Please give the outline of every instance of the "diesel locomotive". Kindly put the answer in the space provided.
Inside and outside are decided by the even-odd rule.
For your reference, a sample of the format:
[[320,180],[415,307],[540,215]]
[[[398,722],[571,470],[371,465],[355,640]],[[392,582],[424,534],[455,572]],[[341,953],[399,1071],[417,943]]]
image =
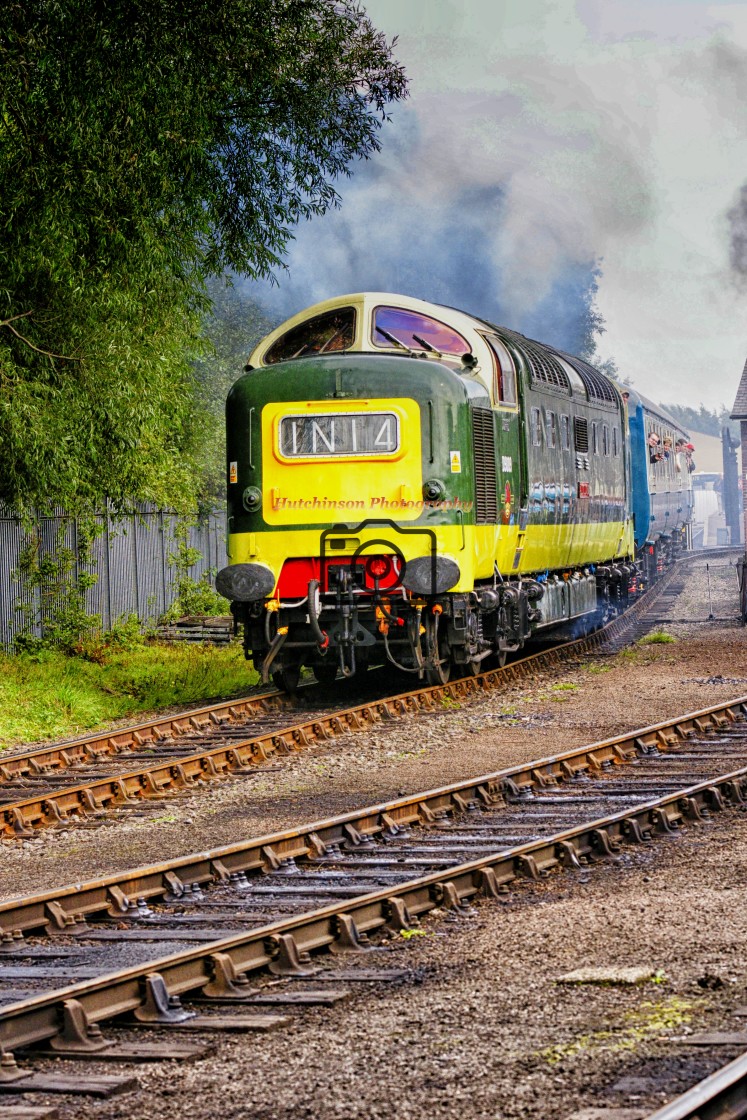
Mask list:
[[371,292],[339,297],[309,308],[282,324],[258,345],[227,400],[228,563],[215,580],[243,631],[245,653],[267,679],[291,691],[305,665],[324,683],[384,661],[429,682],[446,682],[452,673],[477,673],[534,638],[571,636],[592,629],[626,607],[633,595],[674,557],[685,541],[692,503],[689,476],[678,454],[651,456],[652,431],[674,448],[687,437],[669,415],[581,359],[458,310],[403,296]]

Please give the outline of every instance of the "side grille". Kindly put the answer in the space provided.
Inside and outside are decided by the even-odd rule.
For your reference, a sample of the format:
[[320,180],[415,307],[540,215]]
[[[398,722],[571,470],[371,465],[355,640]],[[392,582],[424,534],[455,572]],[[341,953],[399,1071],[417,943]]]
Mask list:
[[586,418],[576,416],[574,419],[574,439],[575,451],[583,453],[587,453],[589,449],[588,434],[588,422]]
[[477,524],[497,523],[497,487],[494,424],[492,411],[487,409],[474,409],[472,413],[475,489],[475,520]]
[[586,388],[588,399],[618,407],[618,398],[615,390],[609,379],[583,359],[566,354],[562,351],[556,350],[555,352],[564,358],[575,370],[579,375]]
[[520,345],[524,351],[530,365],[532,382],[544,384],[566,392],[570,392],[570,383],[567,375],[558,361],[549,351],[537,345],[522,339]]

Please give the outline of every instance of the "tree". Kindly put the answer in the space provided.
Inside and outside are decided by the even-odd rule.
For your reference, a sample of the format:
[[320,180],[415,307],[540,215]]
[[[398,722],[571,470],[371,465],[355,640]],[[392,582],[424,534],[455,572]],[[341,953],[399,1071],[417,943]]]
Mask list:
[[241,375],[248,356],[260,340],[279,324],[277,320],[270,320],[257,304],[243,294],[240,287],[213,280],[207,285],[212,311],[204,327],[210,347],[194,363],[197,396],[196,409],[200,416],[200,438],[196,453],[201,502],[212,506],[225,500],[226,476],[225,401],[231,385]]
[[632,384],[627,378],[621,379],[616,363],[612,357],[601,361],[598,349],[598,341],[606,331],[606,322],[596,303],[600,279],[602,274],[601,262],[597,262],[594,266],[582,297],[583,309],[581,344],[578,351],[578,355],[608,376],[625,384]]
[[386,42],[354,0],[115,0],[26,0],[5,5],[0,25],[0,210],[3,232],[0,278],[0,499],[17,506],[92,505],[106,497],[119,507],[144,499],[187,505],[195,499],[195,447],[191,419],[199,393],[192,362],[202,348],[201,318],[209,309],[205,281],[228,270],[260,278],[278,267],[294,225],[339,203],[335,184],[356,159],[375,152],[387,105],[406,94],[405,79]]
[[720,438],[723,427],[728,427],[734,437],[739,438],[739,423],[730,421],[730,410],[722,404],[719,410],[709,410],[702,402],[698,408],[682,405],[678,403],[662,403],[662,407],[666,409],[682,426],[686,430],[714,436]]

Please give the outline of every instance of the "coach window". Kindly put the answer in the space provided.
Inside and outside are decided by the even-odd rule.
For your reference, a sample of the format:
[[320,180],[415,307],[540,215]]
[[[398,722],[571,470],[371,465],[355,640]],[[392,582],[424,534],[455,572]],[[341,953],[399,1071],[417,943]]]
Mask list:
[[569,417],[563,414],[560,418],[560,436],[561,448],[564,452],[570,450],[570,424]]
[[542,442],[541,429],[540,409],[535,407],[531,409],[530,420],[532,442],[534,446],[541,446]]
[[515,406],[517,401],[516,388],[516,373],[512,358],[507,348],[496,335],[482,335],[489,347],[493,356],[495,393],[496,400],[501,404]]
[[372,342],[377,348],[410,351],[424,351],[435,358],[445,357],[449,360],[461,360],[465,354],[471,354],[471,348],[465,338],[452,328],[433,318],[407,309],[385,306],[375,308],[372,325]]
[[344,351],[354,345],[356,314],[354,307],[345,307],[326,312],[305,321],[292,328],[275,341],[264,356],[263,362],[267,365],[302,357]]
[[610,452],[609,445],[609,428],[607,424],[603,424],[602,427],[602,455],[608,456]]
[[557,444],[557,419],[554,411],[546,410],[546,440],[548,448],[556,448]]

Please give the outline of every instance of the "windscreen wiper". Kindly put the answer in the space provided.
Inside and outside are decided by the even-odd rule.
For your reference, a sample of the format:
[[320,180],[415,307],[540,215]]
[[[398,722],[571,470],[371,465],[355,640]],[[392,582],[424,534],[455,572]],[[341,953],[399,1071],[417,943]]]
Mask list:
[[443,354],[424,339],[413,332],[412,338],[424,349],[428,352],[435,354],[441,357]]
[[413,357],[416,353],[403,342],[395,336],[384,329],[377,325],[375,328],[377,332],[394,345],[404,350]]
[[318,353],[324,353],[331,344],[344,333],[346,328],[343,326],[333,332],[320,348]]

